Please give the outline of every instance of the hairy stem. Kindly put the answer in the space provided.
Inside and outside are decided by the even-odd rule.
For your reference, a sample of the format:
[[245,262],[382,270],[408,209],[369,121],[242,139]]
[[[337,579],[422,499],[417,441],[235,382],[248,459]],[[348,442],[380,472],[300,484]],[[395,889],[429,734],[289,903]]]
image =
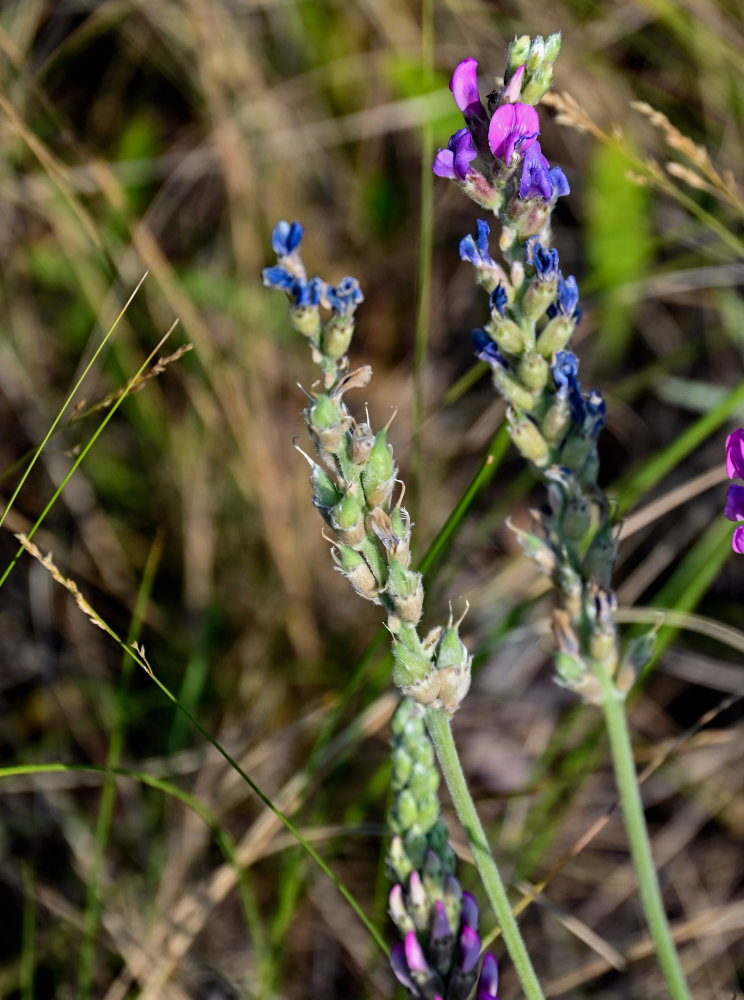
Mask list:
[[527,1000],[543,1000],[544,996],[510,905],[506,890],[469,791],[452,734],[450,716],[442,710],[428,708],[426,712],[427,727],[455,808],[469,842],[485,890],[500,926],[504,941]]
[[594,672],[602,684],[604,716],[610,743],[616,782],[620,794],[632,859],[638,881],[641,901],[649,931],[654,942],[661,969],[673,1000],[691,1000],[691,996],[673,940],[663,904],[658,877],[652,854],[636,773],[625,708],[625,695],[618,690],[602,664],[594,664]]

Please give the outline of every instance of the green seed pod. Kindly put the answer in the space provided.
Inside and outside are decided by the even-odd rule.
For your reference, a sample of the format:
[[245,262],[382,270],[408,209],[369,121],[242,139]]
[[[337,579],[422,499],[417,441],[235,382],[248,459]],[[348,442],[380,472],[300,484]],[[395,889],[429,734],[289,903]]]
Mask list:
[[[358,595],[376,604],[381,604],[378,585],[374,575],[366,562],[358,552],[346,545],[340,544],[331,551],[337,570],[343,574]],[[340,557],[338,553],[340,549]]]
[[591,514],[588,501],[582,494],[570,497],[563,514],[562,523],[563,530],[567,538],[574,542],[580,542],[585,536],[589,529],[591,520]]
[[495,386],[508,402],[526,412],[530,412],[535,408],[536,397],[513,375],[501,367],[493,368],[493,382]]
[[571,423],[571,416],[570,405],[567,398],[558,397],[548,410],[541,423],[541,432],[548,443],[555,446],[561,442]]
[[325,520],[330,524],[330,512],[340,501],[341,495],[335,483],[326,471],[319,464],[312,462],[310,480],[313,494],[312,503],[318,509]]
[[339,359],[346,353],[350,344],[355,328],[353,316],[349,314],[334,314],[329,320],[322,331],[321,340],[321,347],[323,354],[332,359]]
[[318,306],[290,306],[289,311],[289,316],[290,322],[294,329],[303,335],[310,338],[314,338],[318,335],[321,325],[320,311]]
[[550,359],[553,353],[564,349],[568,344],[574,332],[576,325],[575,319],[562,315],[557,315],[548,321],[538,337],[535,349],[546,359]]
[[386,437],[387,431],[387,426],[377,434],[374,444],[370,452],[362,473],[362,484],[365,496],[370,507],[383,506],[389,502],[397,470],[393,460],[392,449],[387,443]]

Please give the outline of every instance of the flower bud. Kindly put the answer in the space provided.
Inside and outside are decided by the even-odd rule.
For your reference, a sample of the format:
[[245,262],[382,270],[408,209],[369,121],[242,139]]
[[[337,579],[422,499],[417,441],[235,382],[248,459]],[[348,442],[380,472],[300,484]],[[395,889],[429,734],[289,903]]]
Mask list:
[[439,785],[439,774],[433,763],[428,765],[418,762],[413,765],[407,785],[418,801],[421,800],[435,792]]
[[450,970],[455,943],[455,936],[450,925],[443,902],[439,900],[434,903],[429,951],[435,967],[442,975],[446,975]]
[[[346,545],[341,544],[336,548],[332,549],[332,554],[337,570],[343,574],[358,595],[376,604],[381,604],[378,585],[374,575],[366,562],[358,552]],[[340,556],[336,553],[340,550]]]
[[395,794],[407,785],[413,771],[414,764],[411,758],[402,745],[396,745],[393,750],[392,758],[391,786]]
[[391,599],[396,612],[403,621],[415,625],[421,618],[424,594],[421,574],[404,569],[394,556],[389,561],[389,572],[387,584],[385,590]]
[[413,683],[426,677],[431,669],[431,661],[423,650],[419,637],[414,626],[402,622],[393,638],[393,645],[392,649],[394,658],[393,675],[393,680],[396,685],[404,690],[404,694],[410,693],[405,689]]
[[340,542],[348,546],[354,547],[360,544],[365,537],[365,529],[361,506],[350,488],[340,502],[331,512],[330,522]]
[[596,533],[582,562],[582,573],[585,578],[596,580],[600,587],[608,591],[611,584],[611,578],[617,554],[617,541],[615,535],[615,528],[610,522],[606,522]]
[[409,885],[408,902],[409,900],[409,911],[415,926],[420,931],[426,930],[428,926],[431,909],[430,903],[418,872],[415,869],[411,874]]
[[590,527],[591,515],[589,504],[586,498],[582,494],[571,496],[563,513],[562,524],[563,530],[567,538],[574,542],[580,542],[585,536]]
[[537,427],[530,419],[520,415],[515,409],[510,408],[507,414],[510,437],[524,458],[539,467],[543,467],[549,461],[549,451],[548,446]]
[[655,628],[630,640],[617,672],[616,679],[616,686],[622,691],[628,692],[642,672],[646,665],[652,657],[657,635],[657,629]]
[[471,681],[471,658],[467,649],[459,637],[459,625],[450,624],[443,635],[437,651],[436,662],[437,671],[440,677],[439,706],[450,714],[455,712],[468,692]]
[[507,525],[516,536],[519,544],[526,556],[531,559],[544,574],[551,577],[556,567],[556,557],[552,548],[544,539],[534,532],[527,532],[518,528],[507,519]]
[[512,320],[500,317],[496,314],[486,326],[486,330],[502,352],[518,356],[524,351],[527,345],[527,341],[524,333],[516,323]]
[[536,348],[543,357],[550,359],[555,352],[562,350],[567,346],[574,332],[576,325],[575,320],[571,317],[560,314],[549,320],[537,338]]
[[508,402],[521,410],[529,412],[534,409],[536,401],[535,397],[513,374],[502,367],[493,367],[493,382],[495,386]]
[[541,423],[541,431],[544,437],[549,444],[556,446],[561,442],[571,423],[571,414],[569,400],[562,396],[557,398],[547,411]]
[[535,391],[543,389],[548,381],[550,373],[550,368],[548,363],[544,357],[534,351],[529,351],[521,360],[519,365],[518,372],[520,378],[525,385],[530,389]]
[[531,76],[538,71],[542,66],[545,55],[545,43],[542,36],[536,35],[531,41],[525,67],[526,73]]
[[370,507],[383,506],[389,502],[392,491],[397,470],[392,457],[392,449],[387,443],[386,437],[387,431],[387,426],[377,434],[374,444],[370,452],[362,473],[362,484],[365,496]]
[[507,82],[518,69],[522,65],[526,62],[530,49],[530,42],[531,40],[529,35],[516,37],[508,44],[507,51],[507,67],[505,75],[505,82]]
[[311,461],[311,475],[310,480],[313,494],[312,503],[320,512],[326,522],[330,524],[332,508],[338,504],[341,498],[341,494],[329,474],[317,463]]
[[399,882],[392,889],[389,895],[389,913],[398,930],[403,934],[415,929],[414,923],[406,908],[403,895],[403,890],[402,886]]
[[541,280],[536,277],[531,281],[525,293],[523,301],[523,313],[530,321],[535,322],[543,316],[555,298],[557,287],[557,275],[547,280]]
[[413,866],[405,847],[402,836],[396,834],[392,839],[388,852],[387,861],[388,870],[391,875],[392,880],[396,881],[405,882],[412,870]]
[[561,31],[552,34],[545,40],[544,63],[554,63],[559,55],[561,48],[562,40]]

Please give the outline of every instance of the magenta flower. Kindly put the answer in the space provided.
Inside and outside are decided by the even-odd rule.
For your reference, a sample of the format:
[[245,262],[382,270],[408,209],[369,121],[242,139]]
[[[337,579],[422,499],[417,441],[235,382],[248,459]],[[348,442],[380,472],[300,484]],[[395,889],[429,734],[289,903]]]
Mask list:
[[740,428],[731,433],[726,440],[726,467],[728,477],[732,479],[737,478],[744,479],[744,428]]
[[[744,521],[744,487],[732,483],[728,488],[724,512],[724,516],[731,521]],[[739,554],[744,554],[744,524],[739,524],[735,530],[732,540],[732,549]]]
[[447,149],[439,149],[433,162],[432,169],[436,175],[458,181],[464,182],[470,169],[469,164],[478,155],[473,143],[470,131],[466,128],[462,128],[450,138]]
[[516,149],[524,155],[539,133],[539,118],[533,106],[520,103],[501,105],[494,113],[489,126],[488,137],[489,146],[495,157],[509,164]]
[[508,83],[502,90],[499,96],[502,103],[513,103],[517,102],[521,92],[522,80],[526,66],[523,63],[515,72],[510,79]]
[[477,60],[473,57],[469,57],[458,64],[453,73],[449,86],[456,104],[466,117],[473,114],[479,117],[485,114],[480,98],[477,79]]

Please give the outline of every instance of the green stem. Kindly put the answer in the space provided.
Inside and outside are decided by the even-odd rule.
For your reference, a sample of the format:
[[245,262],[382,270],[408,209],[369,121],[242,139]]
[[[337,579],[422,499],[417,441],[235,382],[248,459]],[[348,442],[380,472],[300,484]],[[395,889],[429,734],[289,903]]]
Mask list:
[[488,845],[487,839],[469,791],[452,734],[449,716],[442,710],[428,708],[426,712],[427,727],[455,808],[471,847],[482,882],[497,919],[509,954],[527,1000],[543,1000],[544,996],[534,970],[516,921],[498,868]]
[[691,996],[672,937],[662,900],[658,878],[651,850],[637,779],[624,702],[626,697],[617,688],[604,667],[595,663],[593,669],[602,686],[604,716],[610,742],[616,781],[621,798],[632,859],[639,885],[640,896],[647,924],[656,949],[659,962],[671,996],[675,1000],[691,1000]]

